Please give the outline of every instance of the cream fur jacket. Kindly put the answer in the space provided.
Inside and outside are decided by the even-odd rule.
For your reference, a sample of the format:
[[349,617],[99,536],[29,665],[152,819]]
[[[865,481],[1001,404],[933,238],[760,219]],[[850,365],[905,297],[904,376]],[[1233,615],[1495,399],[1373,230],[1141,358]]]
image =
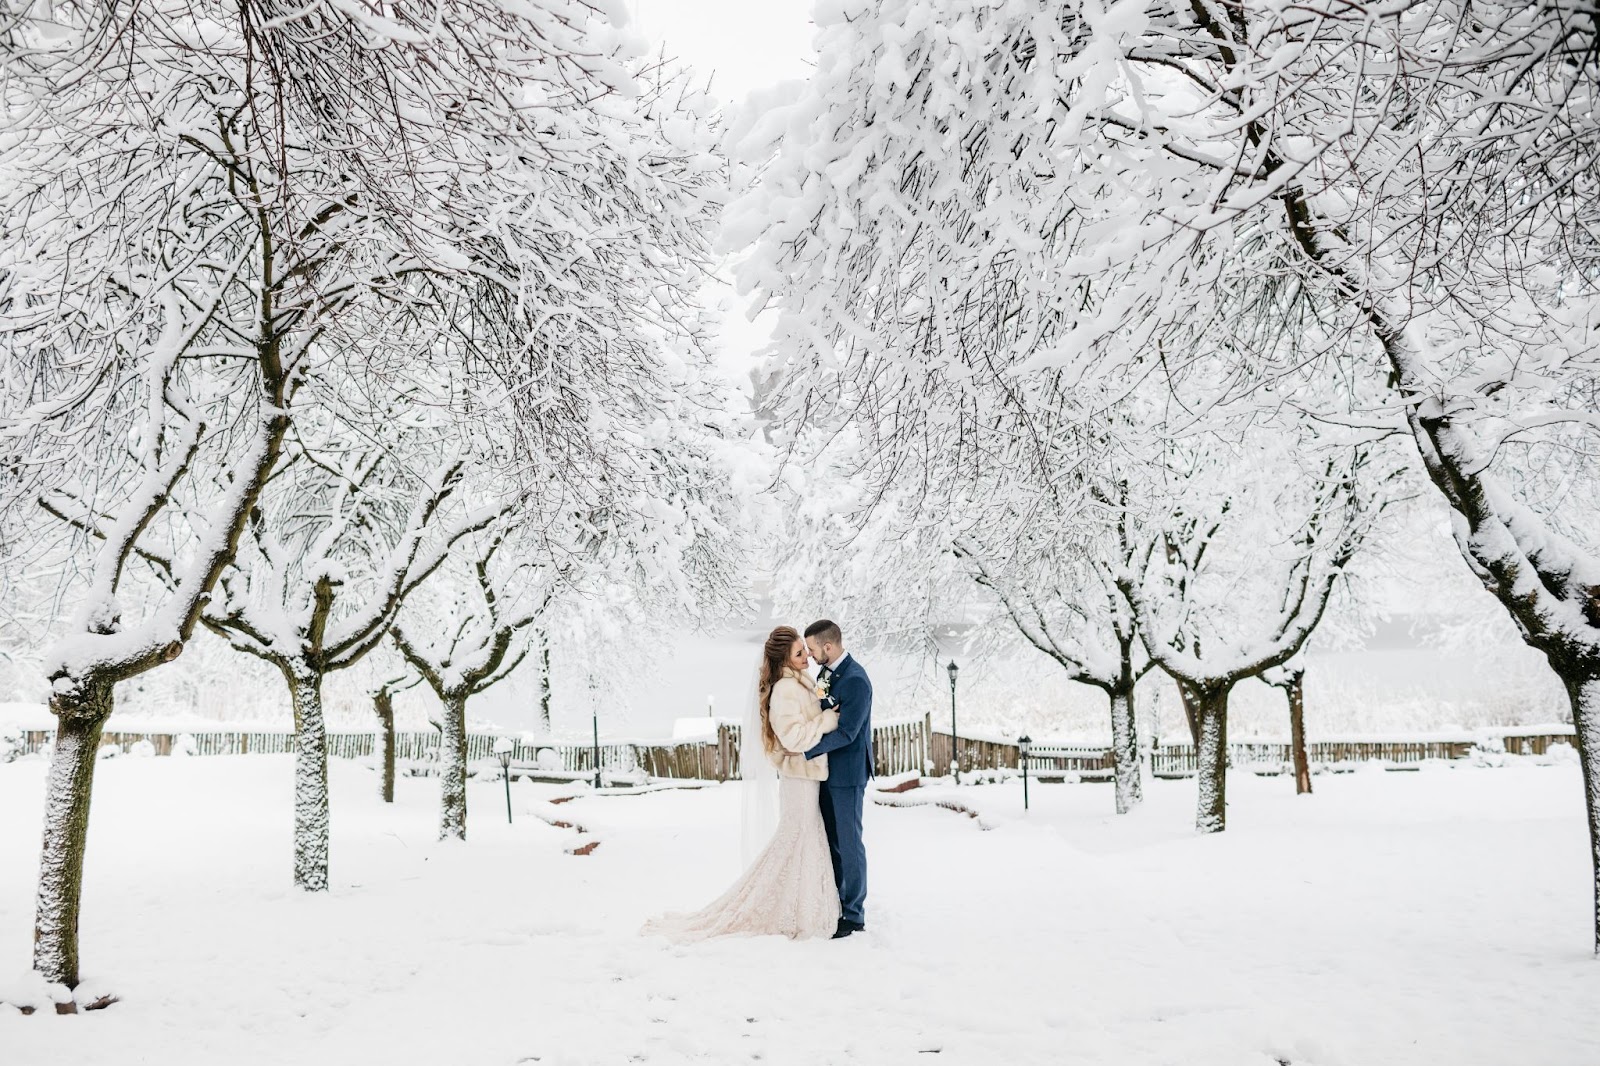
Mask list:
[[821,781],[828,777],[827,755],[811,760],[805,759],[804,753],[816,744],[822,736],[839,728],[839,714],[835,711],[822,711],[813,681],[806,675],[785,667],[783,675],[773,687],[769,700],[769,723],[783,750],[767,752],[782,777],[802,778]]

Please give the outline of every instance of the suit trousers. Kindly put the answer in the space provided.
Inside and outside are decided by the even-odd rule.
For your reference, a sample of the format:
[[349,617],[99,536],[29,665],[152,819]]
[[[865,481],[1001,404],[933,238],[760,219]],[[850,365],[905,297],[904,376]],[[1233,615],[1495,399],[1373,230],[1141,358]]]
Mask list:
[[820,793],[820,805],[831,855],[835,881],[840,897],[842,918],[864,925],[867,887],[867,866],[862,824],[866,784],[833,786],[824,781]]

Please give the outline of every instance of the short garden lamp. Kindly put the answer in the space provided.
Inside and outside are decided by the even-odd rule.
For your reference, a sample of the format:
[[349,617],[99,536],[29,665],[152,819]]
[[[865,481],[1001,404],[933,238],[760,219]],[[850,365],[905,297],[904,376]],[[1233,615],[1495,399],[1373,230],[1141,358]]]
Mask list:
[[1029,807],[1028,774],[1028,766],[1031,749],[1031,738],[1025,734],[1018,739],[1019,760],[1023,783],[1024,793],[1024,805],[1026,811]]
[[495,742],[493,752],[498,759],[502,768],[505,787],[508,824],[512,822],[512,812],[509,769],[515,749],[515,744],[510,738],[502,737]]
[[954,784],[959,785],[959,764],[957,744],[956,713],[956,686],[959,667],[955,661],[951,660],[947,667],[950,682],[951,692],[951,774]]

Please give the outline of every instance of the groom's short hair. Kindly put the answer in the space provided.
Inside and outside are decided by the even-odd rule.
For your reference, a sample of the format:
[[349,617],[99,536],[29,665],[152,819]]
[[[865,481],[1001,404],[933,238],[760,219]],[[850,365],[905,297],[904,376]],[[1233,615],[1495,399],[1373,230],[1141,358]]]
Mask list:
[[818,638],[821,642],[834,644],[842,646],[842,634],[838,625],[827,618],[814,622],[805,629],[804,634],[806,638]]

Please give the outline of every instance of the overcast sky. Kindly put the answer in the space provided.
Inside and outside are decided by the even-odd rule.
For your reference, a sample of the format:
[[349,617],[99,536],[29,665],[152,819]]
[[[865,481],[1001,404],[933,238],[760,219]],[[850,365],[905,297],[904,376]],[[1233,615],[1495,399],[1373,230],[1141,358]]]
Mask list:
[[[628,0],[634,28],[705,78],[709,76],[712,93],[734,104],[742,101],[752,90],[810,75],[814,31],[809,18],[814,0]],[[730,283],[704,296],[724,314],[716,342],[724,372],[730,378],[743,382],[751,365],[751,354],[768,343],[773,326],[771,314],[749,323],[744,316],[748,301],[736,298]]]
[[813,0],[627,0],[637,27],[655,42],[666,42],[668,55],[679,58],[703,74],[713,74],[712,89],[726,99],[741,100],[751,89],[807,75],[813,35],[810,17]]

